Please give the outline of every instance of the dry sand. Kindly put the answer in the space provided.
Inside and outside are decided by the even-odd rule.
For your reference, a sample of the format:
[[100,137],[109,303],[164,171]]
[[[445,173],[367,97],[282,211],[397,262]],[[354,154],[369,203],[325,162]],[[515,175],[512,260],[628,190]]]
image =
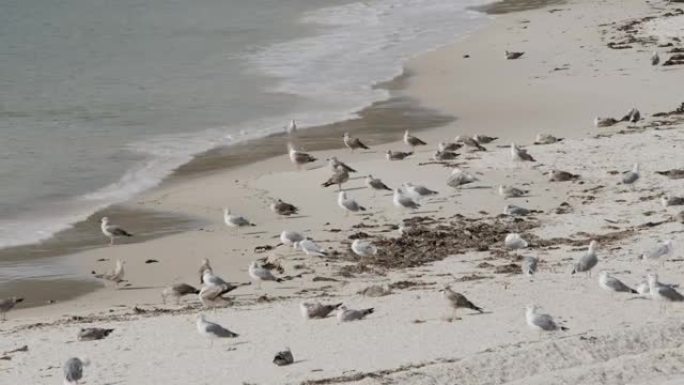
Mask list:
[[[645,297],[607,293],[597,285],[598,270],[608,270],[633,287],[650,271],[657,270],[663,282],[684,282],[678,245],[684,243],[680,222],[672,219],[678,207],[663,208],[658,201],[662,193],[677,194],[684,182],[654,174],[656,170],[682,167],[682,114],[654,117],[655,112],[674,110],[683,100],[677,81],[683,77],[682,67],[652,67],[648,61],[653,48],[636,42],[631,49],[612,50],[606,46],[626,19],[664,13],[641,1],[578,1],[496,17],[491,25],[456,44],[427,54],[409,63],[408,93],[426,105],[459,117],[452,124],[416,134],[431,144],[403,162],[385,161],[385,150],[408,150],[400,141],[371,147],[371,151],[328,150],[312,153],[320,159],[334,155],[359,170],[344,188],[368,210],[367,214],[346,216],[336,203],[337,191],[319,187],[332,173],[322,161],[297,172],[284,155],[225,171],[208,173],[167,184],[138,198],[134,206],[201,218],[209,224],[191,231],[142,242],[84,251],[68,257],[87,274],[112,268],[117,257],[126,260],[128,287],[104,288],[71,301],[9,312],[9,321],[0,324],[0,353],[28,344],[28,351],[9,354],[12,360],[0,360],[0,383],[59,383],[62,363],[71,356],[87,356],[94,363],[86,369],[87,384],[207,384],[219,381],[232,384],[337,383],[382,384],[644,384],[684,382],[680,303],[661,314],[659,304]],[[233,282],[246,282],[248,262],[264,256],[283,265],[286,282],[242,287],[233,292],[237,305],[205,314],[241,336],[209,345],[196,331],[197,299],[187,299],[188,307],[162,306],[159,293],[170,282],[198,283],[197,269],[202,258],[210,258],[216,273]],[[458,163],[481,180],[456,191],[444,184],[451,168],[429,161],[436,143],[466,132],[500,136],[485,152],[463,153]],[[410,180],[441,192],[413,215],[393,208],[390,195],[366,190],[361,176],[371,173],[393,187]],[[361,231],[377,238],[398,238],[398,233],[389,227],[412,215],[435,219],[401,240],[379,240],[386,248],[377,260],[359,261],[348,253],[349,237]],[[304,321],[297,305],[304,300],[343,302],[353,308],[375,307],[376,312],[362,321],[339,324],[336,319]],[[259,254],[253,250],[259,246],[275,246],[282,229],[302,231],[332,252],[329,258],[311,258],[284,246]],[[571,330],[540,336],[525,325],[524,305],[535,302]],[[447,284],[486,310],[483,315],[462,311],[459,320],[450,320],[450,310],[437,290]],[[570,275],[571,263],[582,253],[590,239],[599,239],[599,263],[592,278]],[[606,130],[592,127],[594,115],[620,116],[635,104],[647,118],[634,128],[622,123]],[[674,239],[675,253],[663,266],[637,261],[638,255],[666,239]],[[515,138],[539,161],[534,164],[512,164],[508,148],[497,148]],[[501,250],[506,232],[519,229],[533,246],[517,254]],[[258,226],[236,231],[222,225],[222,206],[248,217]],[[77,329],[90,325],[116,329],[107,339],[94,342],[76,342]],[[288,219],[277,219],[267,206],[276,197],[301,207],[301,215]],[[519,255],[533,255],[541,258],[540,273],[532,278],[519,275]],[[524,221],[499,216],[507,202],[540,211]],[[542,173],[554,167],[582,175],[579,182],[549,183]],[[496,193],[497,184],[509,184],[531,190],[529,197],[505,200]],[[643,175],[634,188],[620,185],[620,175],[638,160]],[[284,368],[271,364],[273,355],[289,345],[296,362]],[[536,133],[551,133],[569,138],[555,145],[531,146]],[[371,285],[392,286],[390,295],[373,297],[357,294]],[[387,263],[405,266],[420,255],[435,262],[410,268],[386,269]],[[521,59],[509,62],[502,57],[504,49],[527,51]],[[480,219],[468,225],[457,215]]]

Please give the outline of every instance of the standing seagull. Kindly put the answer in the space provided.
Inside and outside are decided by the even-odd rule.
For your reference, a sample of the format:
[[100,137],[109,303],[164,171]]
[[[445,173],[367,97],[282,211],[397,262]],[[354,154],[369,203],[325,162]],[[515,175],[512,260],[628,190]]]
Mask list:
[[412,148],[419,146],[427,145],[425,144],[427,143],[418,138],[409,134],[409,130],[407,129],[404,134],[403,139],[404,143],[411,147]]
[[653,51],[651,58],[651,62],[652,66],[655,66],[659,64],[660,62],[660,58],[657,52],[655,51]]
[[198,297],[203,306],[209,308],[213,308],[226,306],[231,304],[233,302],[231,300],[222,296],[223,292],[224,294],[225,285],[218,286],[214,285],[204,285],[198,294]]
[[349,180],[349,173],[344,168],[338,167],[332,176],[326,181],[322,183],[322,187],[328,187],[332,185],[338,185],[338,191],[341,191],[341,185]]
[[417,198],[422,198],[426,196],[436,195],[440,194],[438,192],[430,189],[422,185],[415,185],[411,182],[407,182],[402,185],[404,192],[405,190],[408,194]]
[[250,226],[256,226],[253,224],[249,220],[242,216],[232,214],[228,208],[224,208],[224,221],[227,226],[235,228]]
[[366,208],[357,203],[353,198],[348,198],[344,191],[340,191],[338,195],[338,206],[343,209],[347,211],[347,213],[352,212],[366,211]]
[[353,137],[350,136],[349,133],[345,132],[343,137],[343,141],[346,147],[350,149],[352,152],[356,149],[360,148],[365,149],[370,149],[362,142],[361,142],[359,138]]
[[88,366],[90,362],[88,359],[81,359],[76,357],[72,357],[66,361],[63,367],[64,375],[64,384],[67,385],[74,384],[78,384],[83,376],[83,367]]
[[638,163],[635,163],[632,170],[624,173],[622,179],[622,183],[624,184],[628,184],[630,185],[634,183],[638,180],[640,176],[639,171],[639,167]]
[[513,161],[526,161],[535,162],[536,160],[524,149],[516,146],[515,143],[511,143],[510,152],[511,150],[511,157]]
[[368,175],[365,180],[365,183],[367,187],[371,188],[374,192],[378,190],[385,190],[392,191],[392,189],[390,188],[378,178],[374,178],[372,175]]
[[6,313],[13,309],[17,303],[21,303],[25,299],[18,297],[10,297],[12,298],[0,299],[0,318],[2,321],[6,321]]
[[457,310],[459,308],[466,308],[474,310],[480,313],[484,312],[481,308],[475,305],[470,301],[463,295],[459,293],[452,291],[450,287],[446,286],[444,289],[440,290],[444,297],[448,300],[449,304],[453,309],[453,313],[454,319],[461,319],[456,316]]
[[557,325],[551,316],[547,314],[542,314],[538,313],[539,307],[535,305],[527,305],[526,310],[526,320],[529,327],[536,330],[539,330],[540,332],[545,331],[568,330],[566,327]]
[[200,314],[197,319],[196,324],[198,332],[202,335],[210,339],[210,346],[213,346],[213,340],[219,338],[235,338],[239,336],[239,335],[229,330],[218,324],[212,322],[206,321],[204,314]]
[[114,239],[118,237],[132,237],[133,235],[122,228],[116,225],[109,224],[109,221],[108,217],[101,217],[101,229],[102,233],[110,239],[110,245],[114,245]]
[[331,171],[336,172],[338,168],[342,168],[346,171],[350,173],[352,173],[356,172],[356,170],[352,168],[345,163],[337,159],[338,158],[334,156],[327,159]]
[[604,289],[609,291],[618,292],[637,293],[637,291],[631,288],[618,279],[612,276],[606,271],[601,271],[599,275],[599,286]]
[[286,128],[286,132],[291,135],[296,133],[297,129],[297,125],[295,120],[293,119],[292,119]]
[[282,278],[277,278],[273,275],[271,271],[265,268],[258,265],[257,261],[253,261],[249,266],[248,272],[250,277],[254,280],[258,282],[259,287],[262,281],[269,281],[282,282]]
[[374,308],[358,309],[360,310],[354,309],[348,309],[346,306],[342,305],[338,307],[336,318],[340,322],[347,322],[352,321],[361,320],[370,314],[374,313]]
[[650,251],[646,252],[641,255],[641,259],[645,261],[648,260],[655,260],[662,259],[661,264],[671,255],[672,251],[672,240],[665,240],[661,245],[654,249]]
[[402,209],[406,209],[415,210],[419,208],[420,204],[418,203],[410,197],[404,195],[399,188],[394,189],[393,196],[393,203],[395,207]]
[[298,213],[298,208],[292,204],[284,202],[280,199],[276,200],[278,201],[272,203],[270,207],[273,212],[278,215],[285,216],[289,216]]
[[328,255],[321,246],[316,243],[310,239],[304,239],[294,243],[294,248],[302,250],[307,256],[314,256],[325,257]]
[[302,165],[313,162],[317,160],[316,158],[307,153],[301,152],[296,150],[291,142],[287,144],[288,149],[289,157],[292,163],[296,165],[297,169],[300,169]]
[[188,284],[184,283],[177,283],[179,284],[174,284],[167,287],[163,290],[161,295],[164,304],[166,304],[166,299],[170,296],[176,298],[176,304],[178,305],[182,297],[186,295],[199,294],[200,290]]
[[351,249],[356,255],[361,257],[365,257],[377,254],[377,247],[370,242],[365,240],[357,239],[351,243]]
[[95,274],[95,278],[103,279],[112,282],[117,286],[124,281],[124,273],[125,275],[124,266],[125,262],[119,259],[118,259],[115,266],[114,270],[103,274]]
[[597,242],[592,240],[586,253],[581,256],[573,266],[572,274],[582,272],[586,272],[588,276],[591,276],[591,269],[597,265],[598,261],[596,252]]
[[657,279],[657,275],[653,273],[647,275],[651,297],[655,300],[667,302],[680,302],[684,301],[684,296],[671,286],[664,285],[658,284]]

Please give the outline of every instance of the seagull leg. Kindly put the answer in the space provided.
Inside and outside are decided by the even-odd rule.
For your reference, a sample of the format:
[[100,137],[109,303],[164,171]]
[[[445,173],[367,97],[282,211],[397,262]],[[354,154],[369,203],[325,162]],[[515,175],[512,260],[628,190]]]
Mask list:
[[109,245],[112,246],[114,245],[114,237],[110,237],[110,241]]

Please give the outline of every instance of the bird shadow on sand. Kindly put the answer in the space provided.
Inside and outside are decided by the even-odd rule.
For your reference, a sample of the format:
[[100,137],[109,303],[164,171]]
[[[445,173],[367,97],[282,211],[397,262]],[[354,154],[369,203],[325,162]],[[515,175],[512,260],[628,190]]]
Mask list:
[[310,216],[306,215],[296,215],[292,216],[288,216],[281,218],[284,219],[296,219],[307,218]]
[[[368,188],[366,187],[353,187],[351,188],[346,188],[341,191],[343,191],[347,192],[350,191],[363,190]],[[338,190],[337,192],[339,192]]]
[[438,210],[423,210],[421,211],[415,211],[410,214],[414,215],[418,215],[433,214],[441,212]]
[[263,231],[256,231],[254,232],[248,232],[240,233],[238,234],[247,235],[259,235],[266,234],[269,232]]
[[116,290],[127,290],[131,291],[138,290],[159,289],[161,289],[161,287],[155,286],[132,286],[128,287],[121,287]]

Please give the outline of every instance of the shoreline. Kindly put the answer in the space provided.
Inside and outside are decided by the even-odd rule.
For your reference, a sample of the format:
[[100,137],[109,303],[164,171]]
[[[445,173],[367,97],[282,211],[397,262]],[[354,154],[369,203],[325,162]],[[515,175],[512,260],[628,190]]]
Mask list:
[[[684,281],[684,271],[675,255],[662,268],[636,259],[668,238],[683,243],[678,207],[661,207],[660,197],[681,190],[681,181],[654,174],[677,161],[684,138],[684,112],[674,111],[682,101],[672,81],[683,69],[649,66],[648,46],[612,51],[601,31],[605,18],[615,23],[656,12],[640,1],[593,3],[577,0],[565,2],[560,11],[534,10],[504,16],[460,42],[416,58],[408,63],[405,94],[429,108],[458,118],[415,134],[430,144],[405,161],[389,162],[382,157],[385,150],[408,150],[401,141],[374,142],[370,150],[351,152],[340,147],[339,135],[321,134],[320,148],[305,140],[300,143],[318,159],[334,155],[360,171],[343,187],[368,210],[347,216],[336,204],[337,191],[319,187],[332,173],[322,161],[297,172],[284,154],[221,171],[205,159],[182,180],[165,183],[135,199],[136,208],[151,208],[205,221],[201,228],[143,242],[89,250],[71,256],[87,271],[109,267],[117,257],[126,261],[129,288],[96,290],[77,299],[45,307],[16,309],[2,325],[0,352],[27,342],[39,355],[16,353],[5,371],[21,383],[59,377],[58,359],[86,353],[96,365],[87,369],[88,382],[132,381],[144,375],[154,383],[172,384],[236,375],[248,383],[326,384],[435,383],[483,384],[483,377],[497,383],[544,384],[593,383],[645,385],[650,382],[683,379],[684,355],[677,351],[684,337],[675,323],[682,310],[674,305],[663,315],[649,297],[603,291],[594,278],[570,275],[571,264],[585,251],[589,239],[599,240],[599,269],[610,271],[633,288],[650,272],[659,271],[663,283]],[[234,305],[208,313],[207,317],[237,332],[240,337],[209,349],[194,329],[195,316],[203,309],[193,297],[180,306],[160,305],[159,291],[173,281],[198,285],[197,270],[202,258],[209,258],[215,271],[229,282],[247,282],[247,264],[260,257],[282,268],[283,282],[241,287],[230,294]],[[436,197],[425,199],[417,212],[404,212],[393,207],[390,194],[373,192],[362,186],[368,172],[394,187],[409,181],[440,191]],[[456,162],[436,163],[429,160],[437,142],[465,132],[500,136],[482,152],[461,151]],[[301,320],[298,302],[318,300],[358,308],[376,308],[364,321]],[[525,325],[524,305],[535,302],[570,330],[540,338]],[[283,228],[309,235],[329,253],[326,257],[310,257],[276,243]],[[462,311],[456,320],[438,290],[447,284],[483,308],[485,313]],[[593,112],[618,117],[635,102],[645,117],[635,125],[620,123],[610,128],[592,128]],[[115,334],[100,342],[56,343],[73,340],[79,326],[114,327]],[[367,237],[382,247],[376,260],[355,257],[348,249],[353,238]],[[452,189],[444,183],[455,164],[481,179],[472,187]],[[258,226],[234,231],[223,226],[220,209],[226,205]],[[296,218],[276,218],[267,208],[276,197],[301,207]],[[532,164],[511,163],[507,143],[517,139],[538,161]],[[632,188],[620,184],[620,174],[636,161],[642,165],[642,179]],[[530,249],[513,251],[503,248],[503,237],[514,230],[530,241]],[[544,172],[558,168],[581,175],[576,182],[550,183]],[[273,353],[291,346],[296,364],[280,368],[270,363]],[[525,197],[507,200],[496,194],[499,183],[531,190]],[[540,258],[539,274],[528,278],[519,273],[523,256]],[[513,218],[500,214],[505,203],[535,210],[529,217]],[[551,145],[530,145],[536,133],[558,134],[567,139]],[[505,61],[500,52],[507,46],[524,46],[524,61]],[[549,71],[558,63],[571,59],[569,70]],[[55,367],[38,373],[30,369],[55,361]],[[150,362],[140,363],[139,355],[151,353]],[[357,130],[363,141],[378,139]],[[401,223],[408,227],[405,235],[396,232]],[[504,102],[524,110],[503,109]],[[492,103],[472,108],[487,97]],[[387,136],[398,139],[401,127]],[[541,29],[550,32],[533,41]],[[597,86],[611,86],[594,94]],[[218,159],[231,159],[228,151]],[[143,263],[153,257],[158,263]]]

